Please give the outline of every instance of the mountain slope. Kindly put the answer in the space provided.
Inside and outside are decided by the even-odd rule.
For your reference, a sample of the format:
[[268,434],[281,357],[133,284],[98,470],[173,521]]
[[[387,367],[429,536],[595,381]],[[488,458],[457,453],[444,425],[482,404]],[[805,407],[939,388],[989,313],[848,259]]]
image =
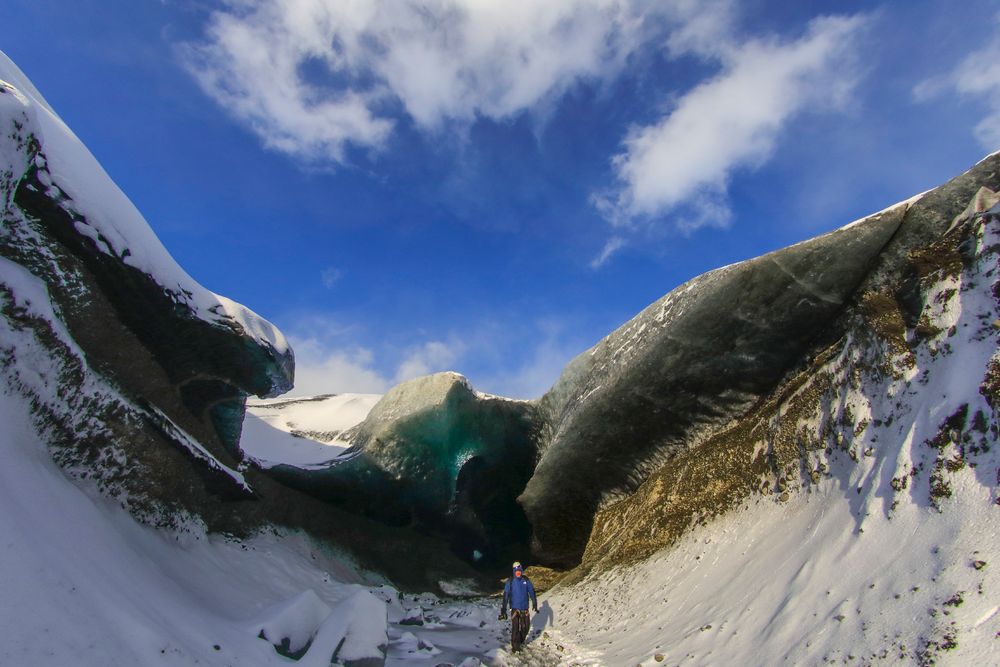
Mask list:
[[[1000,538],[1000,264],[1000,198],[984,188],[935,242],[910,252],[915,285],[895,285],[876,276],[867,284],[886,291],[864,291],[859,311],[847,315],[847,332],[726,430],[661,467],[632,495],[598,512],[583,562],[551,596],[557,627],[584,646],[599,647],[607,664],[656,664],[657,652],[670,664],[995,664],[1000,634],[998,552]],[[907,314],[893,295],[906,293],[918,307]]]

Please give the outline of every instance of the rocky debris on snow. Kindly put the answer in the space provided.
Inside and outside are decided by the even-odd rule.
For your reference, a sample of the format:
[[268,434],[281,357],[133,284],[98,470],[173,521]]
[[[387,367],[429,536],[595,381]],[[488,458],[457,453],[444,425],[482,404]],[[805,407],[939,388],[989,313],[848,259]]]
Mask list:
[[395,649],[410,654],[419,654],[421,657],[426,656],[431,656],[440,654],[441,650],[437,648],[429,641],[416,637],[413,633],[405,632],[397,639],[392,642]]
[[413,625],[422,626],[425,622],[423,614],[423,611],[419,606],[411,609],[406,610],[405,614],[397,621],[401,625]]

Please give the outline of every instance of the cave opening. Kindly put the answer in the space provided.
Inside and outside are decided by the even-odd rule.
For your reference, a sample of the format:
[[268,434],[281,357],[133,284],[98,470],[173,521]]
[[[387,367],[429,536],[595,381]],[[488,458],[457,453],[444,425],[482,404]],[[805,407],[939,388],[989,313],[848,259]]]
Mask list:
[[506,571],[514,560],[529,561],[532,526],[516,498],[523,489],[526,479],[530,474],[530,463],[504,459],[492,462],[482,456],[473,456],[463,464],[456,479],[454,500],[451,514],[455,523],[450,541],[451,551],[480,571]]

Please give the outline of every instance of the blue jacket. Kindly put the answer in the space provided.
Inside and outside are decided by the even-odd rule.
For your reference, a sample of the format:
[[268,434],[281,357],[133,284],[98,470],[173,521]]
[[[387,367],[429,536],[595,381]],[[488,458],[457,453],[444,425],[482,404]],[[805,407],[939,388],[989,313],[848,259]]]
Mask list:
[[511,610],[522,610],[526,611],[528,607],[529,595],[533,606],[537,608],[537,603],[535,591],[533,585],[528,577],[522,574],[520,578],[513,576],[507,581],[504,588],[503,605],[505,609],[509,603]]

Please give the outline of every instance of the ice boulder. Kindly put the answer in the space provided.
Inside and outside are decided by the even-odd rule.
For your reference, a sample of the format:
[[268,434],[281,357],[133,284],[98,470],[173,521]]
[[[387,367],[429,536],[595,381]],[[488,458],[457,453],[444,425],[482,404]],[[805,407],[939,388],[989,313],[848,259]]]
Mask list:
[[280,654],[291,657],[300,657],[313,640],[320,626],[331,614],[331,608],[318,597],[311,588],[288,600],[280,602],[266,609],[253,623],[253,631],[257,636],[270,642]]
[[333,661],[346,667],[382,667],[385,663],[388,640],[388,623],[385,603],[366,590],[359,590],[340,602],[318,629],[310,647],[297,663],[303,667],[328,667]]

